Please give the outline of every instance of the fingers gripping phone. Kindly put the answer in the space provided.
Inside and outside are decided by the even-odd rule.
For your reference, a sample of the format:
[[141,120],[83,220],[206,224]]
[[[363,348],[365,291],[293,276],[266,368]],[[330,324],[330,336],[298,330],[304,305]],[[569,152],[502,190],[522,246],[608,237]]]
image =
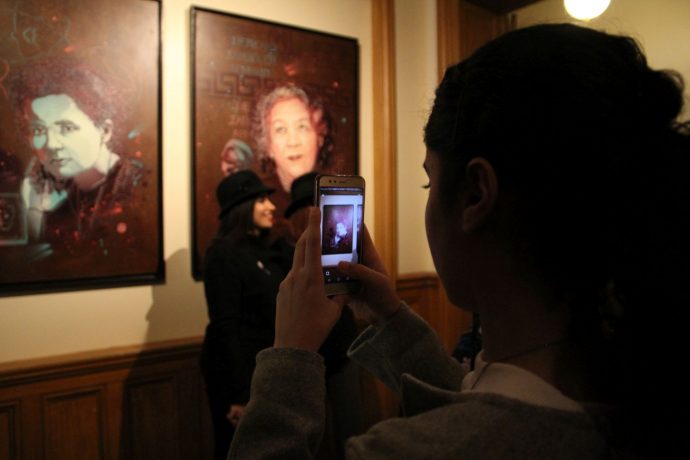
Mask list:
[[315,181],[315,205],[321,209],[321,256],[325,285],[325,290],[327,295],[355,293],[361,289],[359,281],[351,279],[338,270],[337,266],[340,261],[359,263],[362,259],[362,243],[364,210],[365,180],[360,176],[346,175],[318,175]]

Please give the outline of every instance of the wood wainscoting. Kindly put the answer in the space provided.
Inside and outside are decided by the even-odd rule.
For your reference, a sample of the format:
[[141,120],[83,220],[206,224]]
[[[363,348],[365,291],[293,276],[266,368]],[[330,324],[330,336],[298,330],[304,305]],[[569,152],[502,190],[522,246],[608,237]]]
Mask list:
[[397,281],[396,287],[399,296],[434,328],[448,352],[452,352],[460,337],[461,333],[471,328],[472,315],[461,310],[450,302],[436,273],[416,273],[412,274],[400,275]]
[[34,360],[0,366],[0,459],[102,459],[107,460],[134,459],[180,459],[211,458],[212,434],[204,397],[198,362],[200,338],[159,343],[145,347],[123,347],[100,351],[76,354],[42,360]]
[[[159,459],[210,459],[212,455],[212,432],[198,362],[202,338],[197,337],[134,347],[123,347],[0,365],[0,459],[28,460],[49,458],[53,460],[96,459],[110,460]],[[437,275],[430,273],[401,276],[397,283],[398,295],[435,328],[449,351],[453,348],[461,332],[469,326],[469,319],[447,301]],[[365,427],[397,414],[398,404],[393,394],[366,372],[362,372],[363,408]]]

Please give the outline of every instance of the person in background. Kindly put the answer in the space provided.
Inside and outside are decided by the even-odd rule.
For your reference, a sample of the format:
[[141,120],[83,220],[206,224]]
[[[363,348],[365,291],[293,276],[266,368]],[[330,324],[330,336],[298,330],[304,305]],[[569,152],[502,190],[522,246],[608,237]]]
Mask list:
[[[398,298],[369,238],[365,236],[364,265],[341,263],[338,269],[364,283],[360,296],[373,323],[353,344],[349,354],[401,395],[405,416],[384,421],[347,442],[347,458],[434,459],[479,458],[689,458],[688,399],[686,320],[690,274],[690,125],[678,119],[683,106],[682,80],[675,72],[652,70],[633,39],[570,24],[547,24],[515,30],[493,40],[444,73],[425,130],[426,157],[423,165],[429,177],[425,227],[434,264],[451,303],[481,316],[483,348],[469,374],[447,354],[432,329]],[[277,296],[275,346],[259,353],[249,402],[228,458],[311,458],[321,437],[324,415],[324,365],[317,351],[340,315],[347,297],[325,297],[319,250],[319,209],[313,208],[306,233],[297,243],[293,265]]]
[[[354,315],[350,309],[345,308],[318,352],[323,357],[326,368],[326,394],[331,410],[331,423],[337,459],[345,459],[345,441],[352,436],[361,433],[362,427],[360,384],[358,366],[347,357],[347,350],[358,334]],[[314,186],[317,173],[311,172],[299,177],[293,181],[291,189],[292,200],[285,212],[285,217],[290,222],[290,240],[293,246],[307,227],[309,209],[314,200]],[[293,265],[291,259],[289,265]]]
[[252,171],[242,170],[224,178],[217,187],[216,195],[221,209],[219,216],[220,226],[218,234],[206,252],[206,264],[204,274],[204,286],[209,318],[202,349],[201,366],[214,428],[214,459],[225,459],[235,429],[249,398],[249,387],[257,353],[274,342],[275,301],[279,285],[286,273],[285,252],[279,241],[271,245],[270,232],[273,225],[275,207],[268,197],[274,190],[266,187]]
[[482,348],[482,342],[480,321],[478,315],[474,314],[472,327],[462,333],[458,342],[451,353],[454,358],[459,361],[466,371],[469,371],[474,369],[476,357]]

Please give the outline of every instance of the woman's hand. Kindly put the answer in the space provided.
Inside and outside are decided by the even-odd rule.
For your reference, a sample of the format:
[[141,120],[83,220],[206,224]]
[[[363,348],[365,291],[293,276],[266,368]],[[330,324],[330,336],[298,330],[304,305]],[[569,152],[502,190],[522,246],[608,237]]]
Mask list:
[[298,241],[295,250],[292,268],[282,283],[277,297],[276,316],[276,329],[274,347],[283,347],[300,348],[316,352],[323,343],[340,316],[348,297],[340,296],[329,299],[325,293],[323,273],[321,262],[320,220],[320,209],[310,207],[308,227]]
[[362,292],[348,303],[357,316],[363,317],[371,323],[379,322],[390,317],[400,309],[400,300],[372,241],[368,231],[365,225],[363,241],[363,264],[353,264],[346,262],[341,262],[338,267],[340,271],[354,279],[360,280],[362,284]]
[[235,428],[244,414],[245,407],[244,405],[240,405],[232,404],[226,416],[226,417]]

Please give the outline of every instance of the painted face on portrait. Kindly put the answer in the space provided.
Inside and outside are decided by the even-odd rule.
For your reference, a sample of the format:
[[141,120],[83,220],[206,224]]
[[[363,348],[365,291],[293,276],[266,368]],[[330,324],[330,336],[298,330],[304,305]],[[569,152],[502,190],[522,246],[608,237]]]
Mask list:
[[347,230],[344,224],[340,222],[338,222],[336,226],[336,235],[341,238],[347,235]]
[[235,139],[231,139],[226,144],[220,156],[221,158],[221,170],[225,176],[233,174],[241,170],[250,169],[253,157],[253,153],[247,144],[242,141]]
[[71,178],[93,167],[100,156],[108,152],[107,143],[111,137],[112,125],[109,119],[100,127],[95,124],[88,115],[83,112],[72,98],[65,94],[43,96],[35,99],[30,106],[34,117],[30,126],[30,141],[45,169],[57,178]]
[[269,154],[276,164],[276,171],[284,188],[288,191],[294,179],[313,170],[315,166],[319,148],[320,140],[315,128],[315,122],[314,117],[307,106],[299,98],[290,98],[276,103],[269,113],[268,120],[270,136],[269,149]]
[[273,227],[274,221],[274,214],[276,207],[266,195],[255,200],[252,217],[253,223],[258,229],[269,229]]
[[221,155],[221,170],[225,176],[232,174],[238,171],[242,168],[242,164],[234,147],[226,148]]

